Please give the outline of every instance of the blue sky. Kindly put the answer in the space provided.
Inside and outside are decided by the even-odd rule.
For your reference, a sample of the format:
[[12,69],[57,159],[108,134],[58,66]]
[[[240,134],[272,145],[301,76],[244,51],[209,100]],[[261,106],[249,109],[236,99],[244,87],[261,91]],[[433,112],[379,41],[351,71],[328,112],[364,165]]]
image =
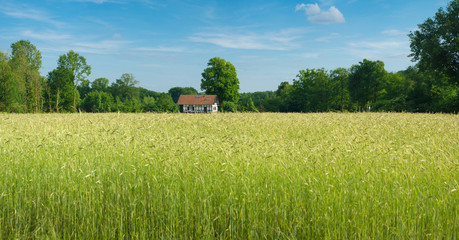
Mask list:
[[107,77],[112,83],[124,73],[132,73],[144,88],[156,91],[166,91],[175,86],[200,88],[201,74],[210,58],[218,56],[229,61],[236,67],[242,92],[273,90],[283,81],[293,81],[300,69],[313,68],[334,69],[340,67],[348,68],[366,58],[372,60],[383,60],[388,71],[400,71],[413,64],[408,56],[410,52],[408,34],[429,17],[433,17],[438,8],[447,6],[448,0],[355,0],[275,1],[271,0],[193,1],[113,0],[0,0],[0,51],[9,53],[11,43],[24,39],[31,41],[41,52],[43,64],[40,71],[44,76],[55,67],[59,56],[73,50],[85,57],[92,68],[91,81],[100,77]]

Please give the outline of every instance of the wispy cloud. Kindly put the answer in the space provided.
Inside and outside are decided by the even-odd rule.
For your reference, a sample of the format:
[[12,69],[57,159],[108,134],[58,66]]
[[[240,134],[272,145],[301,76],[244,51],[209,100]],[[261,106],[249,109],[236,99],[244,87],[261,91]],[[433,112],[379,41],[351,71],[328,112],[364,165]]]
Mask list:
[[135,51],[148,52],[168,52],[177,53],[184,52],[184,50],[183,48],[173,47],[158,47],[154,48],[150,47],[140,47],[136,48],[131,49]]
[[407,34],[407,33],[397,30],[393,29],[391,30],[386,30],[382,32],[382,34],[392,36],[408,35]]
[[103,41],[93,42],[80,42],[74,43],[70,49],[72,49],[78,52],[88,53],[101,54],[110,54],[117,53],[121,50],[125,48],[126,45],[130,43],[130,42],[125,41],[107,40],[101,40]]
[[69,1],[78,2],[87,2],[97,4],[110,3],[108,2],[113,3],[125,3],[125,1],[119,0],[71,0]]
[[79,53],[102,54],[100,55],[114,54],[118,54],[129,47],[127,46],[133,42],[114,40],[87,41],[72,42],[70,38],[61,42],[59,42],[51,46],[45,46],[41,48],[45,51],[52,52],[66,52],[70,50],[73,50]]
[[51,41],[68,39],[71,38],[71,35],[65,34],[58,34],[54,32],[50,31],[39,33],[34,32],[30,30],[26,30],[21,33],[21,34],[23,37],[32,39],[43,40]]
[[303,4],[297,4],[295,10],[296,11],[305,11],[305,13],[308,17],[308,20],[314,23],[325,24],[340,23],[344,23],[345,19],[343,15],[335,6],[331,6],[328,10],[322,10],[317,3],[313,4],[307,4],[301,3]]
[[298,45],[293,41],[299,38],[299,31],[294,29],[287,29],[277,32],[261,33],[249,32],[236,32],[232,31],[211,33],[207,32],[203,33],[196,33],[188,39],[193,42],[209,43],[226,48],[256,50],[290,50]]
[[98,4],[101,4],[105,2],[109,2],[109,0],[75,0],[73,1],[80,2],[90,2]]
[[340,34],[338,33],[332,33],[327,36],[316,38],[316,41],[321,42],[331,42],[332,40],[340,37]]
[[401,40],[386,40],[382,41],[365,41],[349,42],[347,45],[346,50],[351,54],[360,58],[372,58],[376,59],[393,58],[393,57],[400,58],[406,58],[409,54],[410,50],[409,46],[409,42]]
[[28,19],[52,24],[59,27],[64,25],[63,23],[53,19],[50,15],[49,13],[36,9],[24,4],[14,4],[7,2],[0,5],[0,13],[14,18],[23,19]]

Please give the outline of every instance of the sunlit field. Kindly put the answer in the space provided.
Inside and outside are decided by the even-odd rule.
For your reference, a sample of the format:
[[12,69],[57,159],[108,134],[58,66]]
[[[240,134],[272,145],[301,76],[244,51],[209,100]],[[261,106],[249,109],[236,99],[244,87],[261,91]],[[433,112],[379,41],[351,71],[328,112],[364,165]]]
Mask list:
[[459,115],[438,114],[355,113],[289,114],[270,113],[256,114],[120,114],[38,114],[32,115],[0,114],[0,239],[54,238],[63,239],[265,239],[459,239]]

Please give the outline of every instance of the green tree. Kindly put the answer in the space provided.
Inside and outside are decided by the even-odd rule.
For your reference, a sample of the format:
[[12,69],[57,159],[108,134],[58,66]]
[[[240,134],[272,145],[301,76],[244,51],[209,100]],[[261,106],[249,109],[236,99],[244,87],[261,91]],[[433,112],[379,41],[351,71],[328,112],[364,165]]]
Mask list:
[[233,102],[225,101],[227,102],[223,102],[222,106],[222,110],[225,112],[237,112],[237,104],[236,104]]
[[[58,68],[48,73],[48,82],[50,90],[49,91],[51,105],[53,110],[57,112],[64,111],[74,111],[73,104],[75,104],[74,99],[75,94],[73,86],[73,73],[71,70],[63,68]],[[78,99],[80,98],[78,94],[80,93],[76,92]]]
[[39,112],[42,100],[41,93],[42,92],[39,71],[42,63],[41,59],[42,57],[40,51],[29,41],[25,40],[21,40],[11,45],[12,51],[12,56],[10,62],[13,73],[14,81],[16,81],[15,85],[17,103],[22,104],[28,112],[33,112],[31,111]]
[[155,99],[156,98],[147,96],[143,98],[142,103],[142,107],[144,112],[151,112],[155,111]]
[[13,81],[11,68],[9,64],[9,59],[8,55],[3,53],[0,50],[0,111],[9,111],[9,106],[11,105],[12,99],[12,88],[14,83]]
[[160,112],[178,112],[179,110],[178,105],[175,103],[170,95],[166,93],[161,93],[159,97],[156,99],[155,104],[155,111]]
[[329,111],[331,106],[331,98],[330,77],[327,71],[323,69],[308,69],[304,70],[300,70],[300,72],[297,76],[297,79],[293,80],[294,94],[296,100],[299,107],[298,111],[307,112],[318,112]]
[[138,83],[133,74],[125,73],[111,85],[110,90],[112,94],[115,98],[118,97],[123,101],[130,100],[134,98],[139,99],[139,88],[135,88]]
[[96,78],[91,84],[91,89],[94,91],[101,91],[106,92],[108,88],[109,84],[109,80],[106,78]]
[[351,102],[348,88],[349,80],[349,75],[350,73],[348,69],[342,68],[338,68],[331,71],[330,76],[332,92],[332,107],[335,111],[339,109],[342,113],[345,109],[348,110],[352,110],[352,102]]
[[91,86],[91,82],[87,79],[83,79],[79,84],[77,87],[77,89],[79,93],[80,97],[84,99],[88,93],[90,93],[92,91]]
[[174,87],[170,89],[169,89],[168,93],[170,94],[175,103],[177,103],[180,96],[181,95],[197,95],[198,93],[199,92],[195,89],[191,87]]
[[77,88],[80,82],[86,82],[87,78],[91,73],[91,66],[87,64],[86,59],[82,56],[72,50],[66,54],[59,57],[58,62],[58,68],[68,69],[72,73],[73,97],[73,111],[76,111],[77,103],[76,105],[77,99]]
[[351,68],[351,72],[349,78],[349,92],[352,99],[358,103],[359,112],[363,106],[366,110],[370,105],[371,103],[375,103],[380,95],[384,93],[385,82],[387,73],[384,68],[384,63],[381,61],[372,61],[365,59],[357,65],[353,65]]
[[239,81],[237,77],[236,68],[230,63],[219,57],[211,58],[207,64],[208,67],[204,70],[202,74],[201,85],[201,89],[205,91],[206,94],[213,94],[217,95],[219,100],[222,105],[226,101],[238,102],[239,98]]
[[418,61],[419,68],[445,74],[450,78],[451,82],[458,84],[459,82],[459,0],[452,0],[445,11],[441,7],[433,18],[429,18],[423,23],[418,26],[418,30],[410,33],[409,35],[411,43],[410,45],[412,53],[410,56],[413,57],[413,61]]
[[86,97],[84,99],[82,105],[82,107],[85,111],[90,112],[110,112],[113,104],[114,104],[113,98],[111,94],[106,92],[93,91],[89,93],[88,93]]
[[253,112],[258,112],[258,110],[255,105],[251,97],[250,97],[247,102],[245,108],[246,106],[246,111]]

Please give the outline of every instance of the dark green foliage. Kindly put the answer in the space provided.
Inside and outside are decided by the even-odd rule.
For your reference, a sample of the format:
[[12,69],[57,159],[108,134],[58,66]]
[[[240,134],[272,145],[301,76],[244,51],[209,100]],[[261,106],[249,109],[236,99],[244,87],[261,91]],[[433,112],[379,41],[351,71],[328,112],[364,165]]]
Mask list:
[[350,71],[344,68],[337,68],[337,69],[330,71],[329,74],[331,86],[331,93],[332,97],[331,102],[331,108],[334,110],[340,110],[342,113],[344,110],[353,111],[354,109],[354,105],[351,100],[350,95],[348,88]]
[[110,93],[104,92],[100,92],[96,90],[91,92],[87,94],[82,103],[81,108],[87,112],[110,112],[114,103],[113,98],[113,97]]
[[222,108],[225,113],[226,112],[237,112],[237,104],[233,102],[225,101],[224,103],[223,101]]
[[140,99],[142,99],[146,97],[151,97],[155,98],[155,99],[159,97],[160,93],[155,91],[153,91],[140,87],[138,87],[139,91],[139,95]]
[[236,68],[229,62],[219,57],[215,57],[210,59],[207,65],[207,67],[202,74],[201,85],[201,89],[205,91],[206,94],[212,94],[217,95],[220,102],[222,104],[226,101],[238,102],[240,94],[239,93],[239,80],[237,77]]
[[251,97],[247,97],[249,98],[243,100],[242,102],[241,98],[237,104],[237,107],[238,111],[243,112],[257,112],[259,111],[257,107],[255,106],[254,102]]
[[28,41],[24,40],[17,41],[11,45],[12,55],[9,62],[11,67],[12,75],[10,75],[10,93],[14,96],[9,100],[13,100],[8,103],[11,111],[18,112],[37,112],[41,111],[41,105],[42,101],[41,92],[42,92],[40,80],[39,70],[41,66],[41,53],[35,46]]
[[147,96],[148,97],[144,97],[142,101],[142,104],[144,112],[151,112],[155,111],[155,99],[156,98]]
[[87,78],[91,73],[91,66],[86,63],[86,59],[82,56],[72,50],[66,54],[59,57],[58,64],[58,69],[65,69],[71,72],[73,81],[72,80],[73,94],[73,107],[72,112],[77,110],[78,103],[80,100],[79,95],[81,94],[77,91],[77,87],[82,83],[84,85],[83,89],[89,90],[87,89],[89,82]]
[[174,102],[177,103],[180,96],[181,95],[197,95],[198,93],[199,92],[195,89],[191,87],[183,87],[185,88],[179,87],[174,87],[170,89],[169,89],[168,93],[170,94]]
[[433,18],[429,18],[423,23],[418,25],[418,30],[414,31],[409,34],[411,45],[410,45],[412,53],[413,61],[418,61],[419,67],[422,71],[432,71],[438,74],[443,74],[448,78],[451,83],[459,84],[459,0],[453,0],[448,5],[446,11],[442,8],[440,8]]
[[49,96],[48,100],[51,107],[49,111],[62,112],[69,112],[74,111],[73,105],[78,103],[76,99],[80,100],[78,92],[74,93],[73,82],[73,78],[74,76],[72,71],[68,69],[62,68],[58,68],[48,73]]
[[13,101],[13,89],[15,82],[13,81],[12,72],[11,68],[9,64],[9,57],[5,54],[0,51],[0,111],[9,111],[9,107],[12,105]]
[[102,91],[104,92],[108,90],[109,82],[110,81],[106,78],[96,78],[91,84],[91,89],[94,91]]
[[91,85],[90,81],[86,79],[83,79],[77,87],[77,89],[79,93],[81,98],[84,99],[88,93],[90,93],[92,90],[90,85]]
[[351,68],[351,72],[349,78],[349,92],[352,100],[358,103],[359,112],[362,108],[367,109],[373,103],[377,101],[378,97],[385,93],[385,82],[387,73],[384,68],[384,63],[381,61],[372,61],[365,59],[357,65],[353,65]]
[[330,78],[327,71],[323,69],[307,69],[305,70],[300,70],[296,80],[293,80],[294,94],[296,98],[300,105],[298,110],[302,112],[316,112],[331,111],[331,102],[332,98],[331,93]]
[[135,86],[139,83],[138,82],[133,75],[134,74],[123,73],[125,74],[122,74],[121,78],[116,80],[110,87],[109,90],[114,97],[118,97],[122,100],[124,101],[135,98],[139,100],[140,94],[140,90]]
[[177,103],[176,105],[175,103],[170,95],[166,93],[161,93],[159,97],[156,100],[154,106],[155,111],[158,112],[178,112],[179,110]]

